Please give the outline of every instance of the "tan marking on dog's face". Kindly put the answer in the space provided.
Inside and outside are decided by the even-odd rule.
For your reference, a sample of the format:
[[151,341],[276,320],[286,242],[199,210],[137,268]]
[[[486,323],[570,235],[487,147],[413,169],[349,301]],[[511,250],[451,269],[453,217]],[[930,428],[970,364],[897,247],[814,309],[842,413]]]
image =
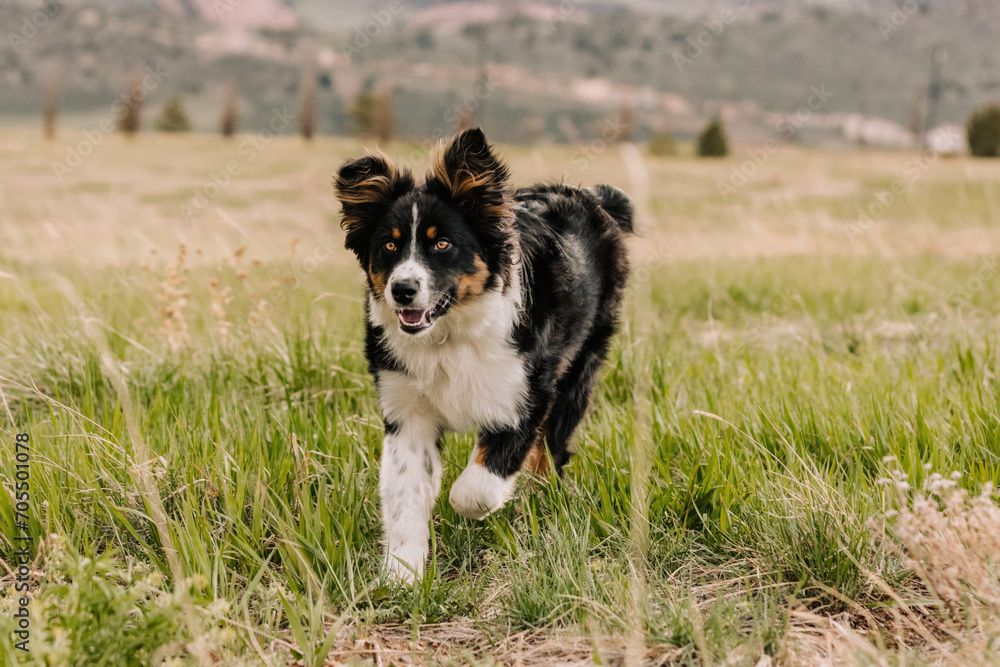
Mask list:
[[460,278],[457,291],[457,303],[461,304],[482,294],[485,289],[485,286],[490,276],[490,272],[484,261],[477,255],[475,259],[476,272],[472,274],[465,274]]
[[477,455],[475,459],[475,463],[481,466],[485,466],[485,460],[488,450],[480,444],[479,447]]
[[437,235],[437,230],[436,226],[431,226],[426,230],[426,234],[428,239],[432,240],[436,239]]
[[392,237],[398,241],[401,237],[401,232],[398,228],[394,228],[392,231]]
[[378,297],[382,298],[384,295],[386,284],[384,274],[378,273],[371,270],[370,267],[368,274],[373,289]]

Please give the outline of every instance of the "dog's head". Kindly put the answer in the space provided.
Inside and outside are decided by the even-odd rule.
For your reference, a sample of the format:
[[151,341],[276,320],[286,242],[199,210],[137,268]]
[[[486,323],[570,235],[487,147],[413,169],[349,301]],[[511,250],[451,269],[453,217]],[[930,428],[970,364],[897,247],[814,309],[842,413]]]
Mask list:
[[335,179],[335,191],[342,205],[345,246],[354,253],[367,273],[369,289],[374,299],[395,310],[401,331],[415,335],[427,332],[454,307],[460,307],[490,290],[502,289],[509,282],[513,236],[513,218],[507,186],[508,168],[495,156],[480,129],[465,131],[435,153],[427,180],[418,187],[409,172],[398,169],[385,155],[375,154],[345,163]]

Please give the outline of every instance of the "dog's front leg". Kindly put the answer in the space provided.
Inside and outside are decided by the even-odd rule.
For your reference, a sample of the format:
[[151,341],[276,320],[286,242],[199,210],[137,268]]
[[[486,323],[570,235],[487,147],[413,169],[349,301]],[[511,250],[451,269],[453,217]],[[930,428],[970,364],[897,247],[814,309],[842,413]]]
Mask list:
[[437,443],[441,432],[435,424],[416,418],[410,418],[398,424],[387,422],[381,462],[380,489],[386,546],[386,572],[394,579],[409,582],[422,575],[428,554],[429,530],[429,518],[441,486],[441,461]]
[[545,412],[537,410],[516,427],[488,428],[481,430],[477,443],[471,454],[468,465],[452,486],[449,496],[449,501],[458,514],[467,518],[479,520],[503,507],[513,494],[518,474],[526,458],[541,437],[540,431]]

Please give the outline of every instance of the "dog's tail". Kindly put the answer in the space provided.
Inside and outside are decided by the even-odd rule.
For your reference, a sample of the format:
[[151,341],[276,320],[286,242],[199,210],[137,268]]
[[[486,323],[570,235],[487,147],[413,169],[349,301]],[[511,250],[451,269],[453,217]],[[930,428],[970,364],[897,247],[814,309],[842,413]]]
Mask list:
[[609,185],[603,184],[589,188],[590,192],[596,196],[601,206],[619,225],[622,230],[627,233],[633,232],[633,206],[628,196],[622,190]]

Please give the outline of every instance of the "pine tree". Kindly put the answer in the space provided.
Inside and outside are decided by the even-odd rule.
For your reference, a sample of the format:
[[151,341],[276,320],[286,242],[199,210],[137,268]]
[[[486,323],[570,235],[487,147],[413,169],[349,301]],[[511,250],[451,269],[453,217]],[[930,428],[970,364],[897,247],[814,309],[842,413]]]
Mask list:
[[302,102],[300,116],[300,133],[306,141],[311,141],[315,135],[317,119],[317,88],[315,76],[308,74],[303,78],[303,87]]
[[376,108],[378,105],[377,96],[369,89],[363,89],[356,97],[350,113],[353,129],[358,136],[364,137],[373,136],[375,129]]
[[697,154],[701,157],[723,157],[729,154],[728,140],[722,122],[721,117],[716,117],[710,122],[698,137]]
[[921,86],[915,86],[912,94],[910,114],[909,128],[914,137],[923,142],[924,134],[924,105],[926,97],[926,93]]
[[128,136],[132,136],[139,132],[141,125],[141,120],[143,101],[144,95],[142,85],[139,79],[135,79],[128,88],[128,90],[122,104],[117,121],[117,129],[124,134]]
[[628,100],[623,100],[620,107],[618,121],[618,125],[621,129],[619,134],[616,139],[619,142],[626,143],[632,141],[633,129],[634,121],[632,103]]
[[656,130],[647,147],[650,155],[661,157],[672,156],[677,154],[677,147],[671,129],[670,115],[669,111],[664,110],[663,115],[660,119],[657,125]]
[[238,106],[238,93],[235,79],[230,81],[223,104],[223,108],[221,120],[221,132],[222,136],[227,138],[231,137],[235,134],[238,122],[239,109]]
[[174,96],[165,104],[155,124],[157,131],[169,133],[186,133],[191,131],[191,124],[185,112],[181,98],[178,96]]
[[394,96],[392,90],[378,96],[374,110],[373,127],[374,133],[377,139],[382,142],[387,142],[391,140],[393,136],[395,127],[394,106]]
[[990,104],[974,112],[970,116],[966,127],[970,154],[977,157],[1000,157],[1000,105]]
[[51,140],[55,138],[57,129],[57,122],[59,95],[59,87],[54,79],[47,84],[45,94],[43,112],[43,132],[44,136],[47,140]]

